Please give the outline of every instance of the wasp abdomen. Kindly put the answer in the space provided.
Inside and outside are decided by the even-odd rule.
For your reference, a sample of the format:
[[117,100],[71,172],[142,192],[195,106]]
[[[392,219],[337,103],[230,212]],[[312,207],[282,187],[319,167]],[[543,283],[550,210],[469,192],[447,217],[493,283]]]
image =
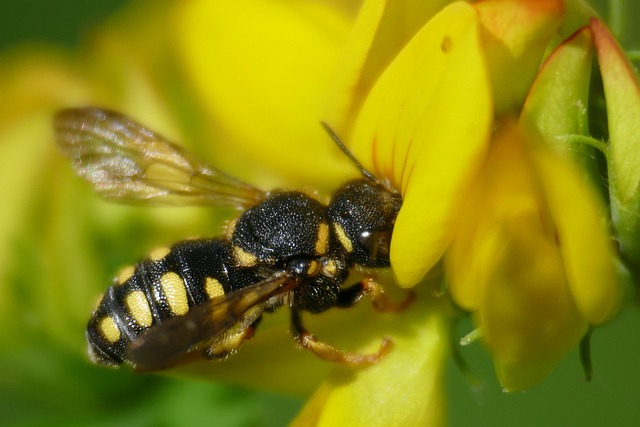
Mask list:
[[216,298],[261,280],[252,269],[234,269],[235,261],[232,257],[230,242],[224,238],[213,239],[191,240],[179,242],[168,248],[159,248],[153,251],[141,262],[134,267],[127,267],[119,274],[114,283],[105,293],[89,322],[87,331],[90,353],[95,361],[103,364],[116,365],[125,361],[128,344],[153,325],[157,325],[169,318],[186,314],[190,308],[212,298]]

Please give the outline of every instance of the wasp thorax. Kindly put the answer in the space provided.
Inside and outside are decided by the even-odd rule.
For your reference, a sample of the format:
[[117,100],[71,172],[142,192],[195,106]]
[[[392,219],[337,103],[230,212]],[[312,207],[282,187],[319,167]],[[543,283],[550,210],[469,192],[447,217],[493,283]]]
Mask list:
[[389,250],[392,232],[402,201],[400,195],[387,189],[384,185],[368,179],[360,179],[348,182],[342,186],[334,193],[328,209],[328,214],[336,236],[353,262],[360,265],[377,268],[389,266]]
[[314,257],[325,254],[327,247],[327,228],[325,216],[325,207],[314,199],[300,192],[276,192],[264,201],[245,212],[237,221],[231,239],[234,245],[255,256],[257,261],[271,263],[276,263],[296,257]]

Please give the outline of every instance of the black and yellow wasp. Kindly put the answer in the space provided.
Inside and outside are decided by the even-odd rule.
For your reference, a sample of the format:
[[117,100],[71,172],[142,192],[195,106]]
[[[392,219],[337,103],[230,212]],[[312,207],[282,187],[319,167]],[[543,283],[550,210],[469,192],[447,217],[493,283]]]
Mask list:
[[90,182],[99,194],[110,200],[167,204],[197,204],[240,207],[245,211],[229,226],[226,235],[212,238],[182,241],[153,251],[137,265],[123,269],[105,293],[88,323],[87,334],[90,356],[96,363],[110,365],[130,364],[137,370],[161,370],[195,358],[221,358],[233,353],[253,333],[263,314],[284,305],[290,306],[292,332],[298,343],[323,359],[358,366],[377,362],[389,349],[392,343],[384,337],[378,352],[368,354],[344,352],[318,340],[302,326],[301,311],[319,313],[334,307],[349,307],[366,295],[370,296],[377,310],[401,310],[411,299],[395,304],[388,300],[379,285],[369,277],[350,287],[342,287],[352,267],[389,268],[389,247],[394,224],[402,202],[400,195],[361,166],[335,134],[323,124],[336,143],[362,173],[362,178],[349,181],[336,190],[327,206],[303,192],[291,191],[265,192],[202,163],[172,143],[124,115],[103,109],[88,107],[59,111],[54,120],[55,135],[63,153],[70,159],[77,174]]

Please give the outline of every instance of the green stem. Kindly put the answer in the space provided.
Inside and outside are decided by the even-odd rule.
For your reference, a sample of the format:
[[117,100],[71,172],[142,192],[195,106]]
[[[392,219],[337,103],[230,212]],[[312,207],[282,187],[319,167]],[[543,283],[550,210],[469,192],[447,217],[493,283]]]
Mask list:
[[627,58],[631,61],[640,61],[640,51],[636,50],[630,50],[632,51],[627,51],[626,54]]
[[608,0],[609,8],[609,20],[608,24],[614,34],[618,37],[622,37],[622,33],[624,30],[625,6],[622,1],[618,0]]
[[476,328],[460,339],[459,343],[461,346],[465,346],[470,344],[482,337],[482,332],[480,328]]
[[594,329],[590,328],[582,339],[580,343],[580,358],[586,380],[589,381],[592,379],[593,370],[592,366],[591,351],[591,338],[593,330]]
[[601,141],[596,139],[589,136],[576,134],[572,135],[568,135],[560,136],[558,138],[565,142],[582,144],[590,146],[596,149],[602,153],[606,157],[608,157],[608,149],[607,144]]
[[461,318],[458,318],[457,320],[451,323],[450,344],[450,348],[451,354],[455,364],[469,383],[476,387],[480,385],[481,383],[478,377],[473,373],[468,364],[466,360],[463,356],[461,350],[462,344],[457,340],[455,332],[456,327]]

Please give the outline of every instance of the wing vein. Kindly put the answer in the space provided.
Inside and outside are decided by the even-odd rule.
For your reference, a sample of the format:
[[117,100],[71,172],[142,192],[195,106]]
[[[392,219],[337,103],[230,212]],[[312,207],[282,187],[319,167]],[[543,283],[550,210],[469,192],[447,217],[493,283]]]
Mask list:
[[266,193],[251,185],[198,161],[189,153],[147,128],[124,115],[104,109],[87,107],[64,110],[57,114],[54,123],[57,141],[63,153],[70,158],[77,174],[89,182],[100,195],[112,201],[132,203],[141,202],[163,205],[184,205],[195,204],[215,206],[226,206],[245,209],[264,199]]

